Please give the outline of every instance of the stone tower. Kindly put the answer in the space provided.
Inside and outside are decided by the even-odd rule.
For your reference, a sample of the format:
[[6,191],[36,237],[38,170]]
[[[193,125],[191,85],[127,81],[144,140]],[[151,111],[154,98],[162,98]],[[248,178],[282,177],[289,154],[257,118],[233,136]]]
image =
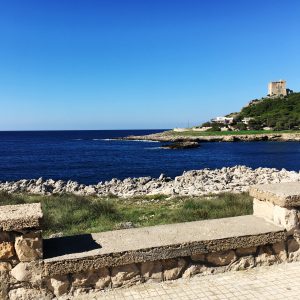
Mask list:
[[287,95],[286,82],[285,80],[278,80],[280,81],[270,82],[268,85],[268,95],[273,96],[285,96]]

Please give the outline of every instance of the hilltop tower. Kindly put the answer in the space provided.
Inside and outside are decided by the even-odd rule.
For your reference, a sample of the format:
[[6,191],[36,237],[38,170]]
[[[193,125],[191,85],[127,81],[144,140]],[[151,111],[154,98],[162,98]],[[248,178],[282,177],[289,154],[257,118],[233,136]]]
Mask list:
[[271,96],[286,96],[288,92],[286,88],[286,81],[284,80],[278,80],[280,81],[270,82],[268,85],[268,95]]

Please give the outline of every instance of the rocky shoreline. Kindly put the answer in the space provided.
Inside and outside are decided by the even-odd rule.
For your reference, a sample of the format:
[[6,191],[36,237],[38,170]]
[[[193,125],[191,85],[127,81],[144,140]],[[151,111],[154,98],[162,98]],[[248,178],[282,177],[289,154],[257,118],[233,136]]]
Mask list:
[[40,179],[22,180],[11,182],[0,182],[0,191],[10,193],[22,193],[46,195],[70,193],[70,194],[83,195],[109,196],[114,195],[120,197],[127,197],[147,195],[162,194],[170,196],[198,196],[212,193],[231,192],[238,193],[248,191],[250,185],[284,182],[293,182],[300,181],[300,172],[288,171],[284,169],[280,170],[272,168],[262,168],[252,169],[245,166],[236,166],[218,169],[207,169],[187,171],[173,179],[161,174],[159,178],[146,177],[134,178],[127,178],[123,180],[114,179],[93,185],[86,185],[73,181],[66,181],[49,179],[47,180]]
[[284,142],[291,141],[300,141],[300,133],[280,133],[276,134],[272,133],[258,134],[245,134],[215,135],[208,136],[192,135],[185,135],[175,134],[170,131],[167,131],[159,133],[154,134],[139,136],[130,136],[119,139],[122,140],[133,140],[148,141],[171,142],[184,142],[182,141],[191,142],[236,142],[243,141],[241,142],[262,141],[280,141]]

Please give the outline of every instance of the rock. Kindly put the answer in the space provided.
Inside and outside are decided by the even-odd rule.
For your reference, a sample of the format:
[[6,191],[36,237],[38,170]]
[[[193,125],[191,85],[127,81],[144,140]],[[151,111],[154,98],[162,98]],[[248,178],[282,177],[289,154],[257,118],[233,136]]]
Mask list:
[[232,250],[227,250],[229,251],[211,253],[207,254],[207,262],[215,266],[224,266],[233,263],[237,258],[234,251]]
[[63,237],[64,235],[64,233],[63,232],[59,232],[57,233],[52,234],[48,237],[50,238],[54,238]]
[[146,281],[153,282],[159,282],[163,280],[163,278],[162,265],[160,261],[153,261],[155,262],[147,261],[149,262],[145,262],[141,263],[141,274],[142,278]]
[[115,229],[128,229],[137,227],[132,223],[134,222],[122,222],[124,223],[120,223],[115,226]]
[[297,241],[294,239],[289,239],[287,243],[288,253],[294,252],[298,251],[300,246],[298,242],[299,241]]
[[67,293],[69,289],[70,285],[70,283],[67,275],[58,275],[53,277],[52,277],[47,280],[46,284],[49,289],[49,290],[53,292],[56,297],[57,295],[57,297]]
[[32,263],[26,262],[22,262],[18,264],[11,270],[11,275],[18,281],[25,282],[38,283],[41,279],[41,269],[39,265],[39,264]]
[[257,247],[249,247],[247,248],[240,248],[236,249],[236,255],[241,256],[245,256],[254,255],[256,253]]
[[119,287],[125,285],[131,285],[140,281],[140,274],[139,270],[135,264],[130,264],[126,265],[114,267],[113,267],[111,271],[111,275],[112,287]]
[[198,148],[200,146],[198,142],[175,142],[177,143],[166,144],[162,146],[161,147],[161,148],[166,149],[187,149]]
[[91,287],[100,289],[104,289],[104,288],[109,286],[110,284],[110,276],[109,271],[106,267],[98,270],[90,270],[92,271],[72,275],[73,279],[72,286],[77,287]]
[[51,295],[45,291],[37,289],[29,289],[21,287],[21,288],[11,290],[9,293],[9,299],[12,300],[49,300],[53,298],[52,295]]
[[15,243],[15,250],[20,261],[25,262],[31,261],[39,259],[43,257],[42,240],[41,236],[41,232],[30,232],[32,233],[28,233],[16,238]]
[[[69,193],[77,195],[81,195],[94,194],[100,196],[111,196],[126,197],[142,195],[153,195],[157,194],[185,196],[197,196],[211,193],[230,192],[241,192],[248,191],[250,185],[270,183],[289,182],[295,182],[300,181],[300,173],[291,171],[281,170],[277,170],[273,168],[261,168],[253,169],[243,166],[235,166],[221,169],[213,169],[193,170],[185,172],[180,176],[178,176],[173,180],[162,175],[158,178],[145,177],[137,178],[127,178],[122,181],[115,179],[94,185],[86,185],[71,181],[66,182],[59,180],[58,181],[50,180],[43,182],[43,180],[22,180],[15,182],[0,182],[0,191],[4,191],[9,193],[18,192],[48,195],[55,194]],[[265,213],[263,207],[260,212]]]
[[188,267],[184,272],[182,276],[182,278],[189,278],[197,274],[203,273],[207,271],[208,268],[204,265],[192,265]]
[[11,268],[12,268],[10,263],[8,262],[0,262],[0,272],[7,272],[11,270]]
[[250,256],[245,256],[241,257],[238,261],[234,262],[231,266],[230,264],[229,270],[237,271],[249,269],[255,267],[255,260],[253,256],[249,255]]
[[11,237],[9,232],[7,232],[3,231],[5,232],[0,232],[0,243],[3,242],[8,242],[12,241]]
[[291,235],[295,229],[299,226],[299,222],[297,212],[297,210],[293,209],[289,209],[285,208],[275,205],[274,208],[274,223],[282,226],[286,229],[288,234]]
[[192,254],[191,256],[191,260],[197,262],[205,262],[206,259],[204,258],[206,257],[205,254]]
[[287,260],[287,254],[285,244],[286,243],[282,241],[272,245],[273,252],[274,252],[278,259],[279,260],[282,262]]
[[166,280],[174,280],[180,277],[183,272],[187,266],[187,263],[185,259],[179,258],[181,259],[169,259],[162,262],[163,268],[163,279]]
[[256,265],[261,266],[267,266],[272,265],[277,262],[278,262],[278,258],[274,255],[271,247],[269,246],[260,246],[258,255],[256,258]]
[[8,298],[9,284],[9,276],[8,272],[0,271],[0,299],[2,300],[6,300]]
[[0,259],[7,259],[12,258],[15,254],[14,247],[12,242],[4,242],[0,243]]

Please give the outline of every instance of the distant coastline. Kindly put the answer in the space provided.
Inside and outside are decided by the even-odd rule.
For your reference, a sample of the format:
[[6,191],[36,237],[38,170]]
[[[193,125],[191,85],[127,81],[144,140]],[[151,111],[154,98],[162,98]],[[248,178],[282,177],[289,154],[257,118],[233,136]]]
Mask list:
[[119,140],[143,140],[163,142],[180,142],[184,141],[195,142],[242,142],[265,141],[279,141],[281,142],[300,141],[300,131],[293,132],[293,131],[286,132],[270,133],[260,133],[251,132],[253,133],[246,132],[224,133],[206,134],[197,132],[189,131],[182,133],[171,131],[164,131],[164,132],[146,135],[136,136],[133,135],[121,138]]

